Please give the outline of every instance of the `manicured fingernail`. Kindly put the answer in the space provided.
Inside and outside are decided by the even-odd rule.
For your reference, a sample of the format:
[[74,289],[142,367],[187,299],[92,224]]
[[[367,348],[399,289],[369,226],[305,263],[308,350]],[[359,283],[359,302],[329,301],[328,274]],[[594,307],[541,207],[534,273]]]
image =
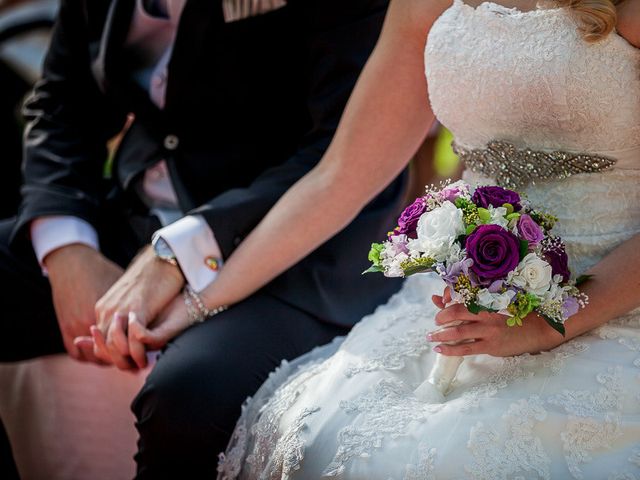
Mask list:
[[442,348],[439,346],[435,346],[433,350],[438,353],[441,353],[442,352]]
[[433,335],[432,333],[428,333],[427,335],[427,339],[429,342],[433,342],[434,341],[433,339]]

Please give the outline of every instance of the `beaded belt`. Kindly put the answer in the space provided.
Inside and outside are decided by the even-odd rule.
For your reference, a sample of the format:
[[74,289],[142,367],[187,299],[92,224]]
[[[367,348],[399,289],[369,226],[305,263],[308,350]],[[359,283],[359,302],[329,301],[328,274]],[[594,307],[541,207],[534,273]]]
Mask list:
[[530,149],[518,149],[513,144],[503,141],[490,141],[485,149],[465,149],[454,142],[452,146],[454,151],[467,168],[474,172],[495,180],[498,185],[508,188],[516,189],[542,181],[553,180],[561,180],[576,174],[601,172],[612,168],[617,161],[607,157],[558,151],[550,152],[535,151]]

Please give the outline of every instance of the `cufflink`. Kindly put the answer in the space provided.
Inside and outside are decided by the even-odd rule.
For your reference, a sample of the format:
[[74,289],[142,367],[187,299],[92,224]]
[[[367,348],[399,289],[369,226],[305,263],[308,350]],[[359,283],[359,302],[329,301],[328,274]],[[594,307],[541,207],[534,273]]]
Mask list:
[[205,258],[204,262],[207,267],[208,268],[213,271],[216,272],[220,269],[221,262],[218,258],[211,256]]
[[250,17],[267,13],[271,11],[276,10],[285,6],[288,0],[223,0],[223,10],[225,22],[230,23]]

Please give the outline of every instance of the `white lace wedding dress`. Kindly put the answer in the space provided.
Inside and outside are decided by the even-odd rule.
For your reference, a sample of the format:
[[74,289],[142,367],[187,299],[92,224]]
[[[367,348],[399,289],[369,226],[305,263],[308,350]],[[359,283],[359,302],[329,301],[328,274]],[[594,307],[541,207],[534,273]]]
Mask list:
[[[640,314],[631,313],[546,353],[505,358],[482,355],[466,358],[444,404],[426,404],[412,393],[426,377],[436,356],[424,335],[434,329],[431,294],[442,292],[442,283],[426,273],[407,279],[401,292],[360,322],[348,336],[290,363],[284,363],[245,407],[226,455],[221,457],[220,478],[279,479],[314,479],[331,478],[383,480],[396,479],[640,479]],[[521,150],[578,152],[602,155],[617,160],[612,170],[549,179],[523,188],[529,199],[559,216],[558,231],[567,243],[573,272],[583,272],[622,242],[640,232],[640,53],[615,32],[597,44],[584,43],[568,11],[561,9],[521,11],[486,2],[476,9],[455,0],[431,28],[426,49],[426,70],[432,107],[439,120],[453,132],[460,147],[483,150],[491,140],[508,141]],[[466,179],[491,181],[469,171]]]

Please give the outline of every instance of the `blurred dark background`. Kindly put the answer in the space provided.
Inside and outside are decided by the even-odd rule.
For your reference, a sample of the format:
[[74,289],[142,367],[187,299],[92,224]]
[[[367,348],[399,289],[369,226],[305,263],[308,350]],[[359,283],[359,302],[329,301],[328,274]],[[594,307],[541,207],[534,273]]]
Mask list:
[[[32,85],[37,81],[43,59],[49,40],[57,5],[57,0],[0,0],[0,218],[12,217],[18,208],[21,179],[22,141],[23,122],[20,113],[22,101]],[[0,419],[0,479],[11,480],[19,478],[13,461],[7,437]]]

